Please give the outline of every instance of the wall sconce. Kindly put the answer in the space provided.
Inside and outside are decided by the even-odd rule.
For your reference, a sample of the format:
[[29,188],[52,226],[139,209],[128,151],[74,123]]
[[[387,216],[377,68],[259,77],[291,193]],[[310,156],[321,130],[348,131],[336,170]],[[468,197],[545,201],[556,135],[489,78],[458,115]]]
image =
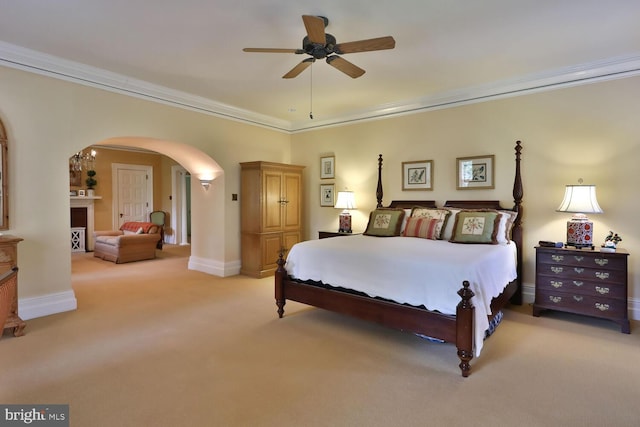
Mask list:
[[200,179],[200,183],[206,192],[208,190],[212,181],[212,179]]
[[566,246],[572,246],[578,248],[593,247],[593,223],[588,220],[586,213],[604,213],[597,202],[595,185],[582,185],[582,179],[579,179],[579,185],[566,185],[564,199],[556,211],[574,213],[571,220],[567,222],[567,237]]
[[343,209],[340,215],[339,220],[339,232],[348,233],[352,233],[351,224],[351,215],[349,212],[349,210],[357,208],[355,201],[355,197],[353,191],[338,191],[337,201],[334,207],[338,209]]

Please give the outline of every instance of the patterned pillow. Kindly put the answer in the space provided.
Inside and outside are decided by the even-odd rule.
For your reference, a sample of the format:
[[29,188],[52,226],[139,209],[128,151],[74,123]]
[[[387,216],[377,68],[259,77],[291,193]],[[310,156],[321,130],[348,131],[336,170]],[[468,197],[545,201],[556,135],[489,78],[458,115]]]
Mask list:
[[365,235],[381,237],[386,237],[399,236],[403,218],[405,214],[404,209],[391,209],[379,208],[371,212],[366,230],[363,234]]
[[451,212],[447,209],[428,208],[418,207],[414,207],[412,210],[411,217],[417,218],[421,218],[434,219],[438,220],[438,225],[437,223],[435,233],[437,239],[442,239],[442,232],[445,223]]
[[500,217],[497,211],[475,211],[463,210],[457,214],[456,220],[454,226],[453,235],[449,242],[458,243],[469,243],[492,244],[497,244],[498,242],[496,238]]
[[436,230],[439,221],[436,219],[420,218],[410,217],[408,220],[404,230],[401,236],[410,237],[416,237],[434,240],[437,240]]

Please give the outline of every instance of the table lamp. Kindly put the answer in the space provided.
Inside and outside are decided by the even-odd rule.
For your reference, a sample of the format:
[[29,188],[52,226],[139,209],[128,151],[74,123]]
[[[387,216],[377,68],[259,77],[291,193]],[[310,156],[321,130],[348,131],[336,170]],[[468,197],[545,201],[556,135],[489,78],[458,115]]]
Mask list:
[[567,222],[567,238],[565,246],[570,246],[578,248],[593,247],[593,224],[587,217],[586,213],[604,213],[597,202],[595,185],[582,185],[582,179],[579,179],[579,185],[566,185],[564,198],[557,210],[559,212],[565,212],[574,213],[571,220]]
[[352,232],[351,225],[351,215],[349,212],[349,210],[357,208],[355,201],[355,197],[353,191],[338,191],[337,201],[335,205],[335,208],[344,210],[340,213],[339,222],[339,232],[350,233]]

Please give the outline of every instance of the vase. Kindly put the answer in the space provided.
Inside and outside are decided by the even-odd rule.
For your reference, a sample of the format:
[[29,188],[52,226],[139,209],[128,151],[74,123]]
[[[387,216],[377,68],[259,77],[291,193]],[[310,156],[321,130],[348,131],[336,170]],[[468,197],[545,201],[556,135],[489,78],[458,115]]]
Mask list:
[[87,196],[90,197],[94,197],[95,195],[94,189],[87,189]]

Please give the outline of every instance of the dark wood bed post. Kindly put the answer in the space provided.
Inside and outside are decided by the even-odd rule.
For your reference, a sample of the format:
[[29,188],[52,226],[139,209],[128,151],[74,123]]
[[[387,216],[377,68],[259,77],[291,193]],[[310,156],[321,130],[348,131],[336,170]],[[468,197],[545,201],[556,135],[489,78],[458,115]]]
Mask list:
[[275,273],[275,296],[276,304],[278,308],[277,313],[278,311],[279,318],[282,318],[284,313],[284,307],[286,303],[286,299],[284,293],[284,284],[283,282],[287,275],[287,271],[284,267],[285,262],[283,252],[284,254],[284,250],[281,250],[277,261],[278,266]]
[[522,151],[521,141],[517,141],[515,148],[515,161],[516,165],[513,189],[514,206],[513,210],[518,212],[512,229],[512,238],[518,248],[517,255],[517,280],[518,284],[516,292],[510,300],[512,304],[522,305],[522,285],[523,243],[522,219],[523,215],[522,198],[523,200],[523,189],[520,166],[521,160],[521,149]]
[[470,288],[470,283],[467,281],[463,281],[463,288],[457,292],[461,299],[456,308],[456,340],[457,354],[461,362],[459,365],[463,377],[468,377],[470,373],[470,362],[473,357],[474,327],[474,320],[475,308],[470,300],[475,294]]
[[382,202],[383,196],[382,177],[381,179],[382,165],[383,160],[382,158],[382,154],[379,154],[378,163],[378,177],[377,188],[376,192],[377,204],[376,208],[382,208],[383,206]]

